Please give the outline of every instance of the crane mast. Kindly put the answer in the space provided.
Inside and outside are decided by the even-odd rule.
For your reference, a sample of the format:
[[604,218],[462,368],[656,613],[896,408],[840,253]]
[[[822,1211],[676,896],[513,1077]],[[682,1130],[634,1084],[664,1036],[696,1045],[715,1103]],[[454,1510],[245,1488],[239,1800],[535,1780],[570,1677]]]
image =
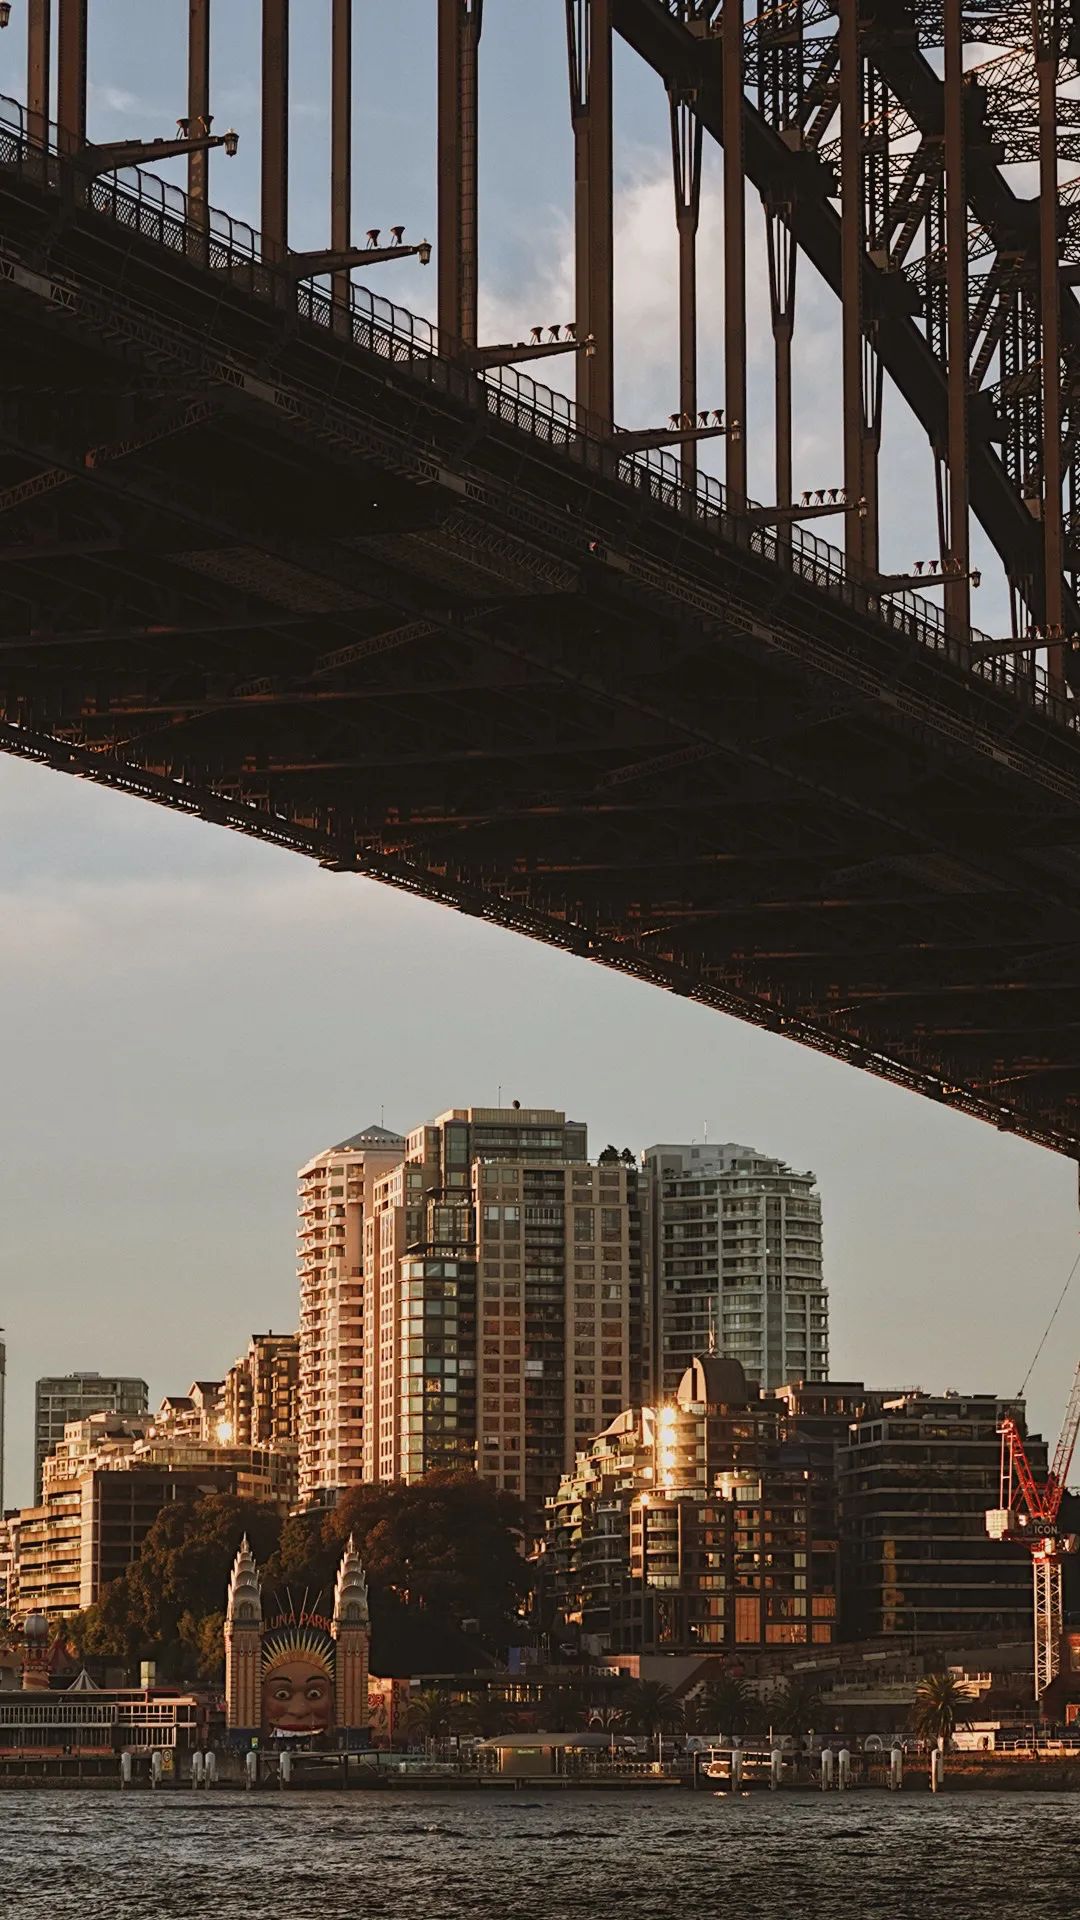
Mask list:
[[1018,1541],[1027,1546],[1032,1556],[1035,1699],[1039,1701],[1059,1672],[1063,1631],[1062,1556],[1077,1546],[1076,1536],[1062,1534],[1058,1524],[1061,1506],[1080,1428],[1080,1370],[1078,1366],[1053,1460],[1042,1483],[1033,1473],[1020,1427],[1012,1415],[1006,1415],[1001,1424],[1001,1479],[998,1508],[987,1511],[986,1526],[992,1539]]

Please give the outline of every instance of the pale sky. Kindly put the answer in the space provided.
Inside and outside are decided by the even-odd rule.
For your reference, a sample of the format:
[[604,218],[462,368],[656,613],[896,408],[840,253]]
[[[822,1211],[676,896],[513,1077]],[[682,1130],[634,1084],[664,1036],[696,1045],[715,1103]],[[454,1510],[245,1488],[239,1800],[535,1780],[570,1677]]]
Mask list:
[[[68,778],[0,759],[0,1005],[4,1009],[0,1117],[0,1317],[8,1343],[7,1504],[30,1497],[33,1379],[80,1366],[146,1374],[153,1399],[224,1370],[255,1329],[296,1325],[294,1170],[313,1153],[374,1120],[404,1129],[449,1106],[511,1100],[557,1106],[588,1122],[592,1149],[701,1137],[739,1139],[818,1173],[823,1197],[834,1377],[1010,1393],[1017,1389],[1079,1245],[1075,1166],[778,1039],[500,931]],[[482,238],[485,337],[519,337],[530,324],[572,318],[569,218],[573,177],[561,4],[486,0],[483,53]],[[656,79],[622,52],[617,63],[619,417],[630,426],[665,420],[675,401],[674,244],[665,98]],[[356,229],[405,221],[411,237],[434,236],[432,0],[357,0]],[[184,0],[153,0],[154,38],[146,34],[147,0],[92,0],[91,137],[169,134],[183,105]],[[836,303],[800,265],[796,487],[838,484],[839,333]],[[326,0],[293,0],[293,237],[298,246],[326,241]],[[215,113],[242,134],[237,160],[213,159],[213,200],[253,219],[257,184],[257,0],[217,0]],[[895,405],[887,410],[882,495],[903,505],[887,523],[884,564],[903,565],[935,548],[929,454]],[[702,237],[702,403],[721,405],[719,164],[708,163]],[[1056,1434],[1080,1340],[1080,1280],[1032,1380],[1032,1415]],[[767,305],[759,266],[749,290],[754,323],[750,425],[753,489],[768,497]],[[421,313],[434,310],[434,275],[411,264],[385,269],[376,286]],[[0,93],[23,91],[22,0],[15,0],[12,27],[0,37]],[[990,632],[1002,614],[991,568],[974,616]]]

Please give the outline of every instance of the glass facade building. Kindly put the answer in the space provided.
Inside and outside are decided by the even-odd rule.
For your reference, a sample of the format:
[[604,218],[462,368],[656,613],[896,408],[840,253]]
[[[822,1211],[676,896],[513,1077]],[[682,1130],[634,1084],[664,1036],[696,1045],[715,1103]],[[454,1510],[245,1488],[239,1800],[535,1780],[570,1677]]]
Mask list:
[[822,1210],[813,1172],[797,1173],[783,1162],[734,1143],[651,1146],[642,1157],[653,1182],[654,1262],[657,1292],[658,1365],[663,1392],[673,1394],[695,1355],[711,1351],[738,1360],[749,1378],[764,1387],[829,1377],[828,1300],[823,1274]]

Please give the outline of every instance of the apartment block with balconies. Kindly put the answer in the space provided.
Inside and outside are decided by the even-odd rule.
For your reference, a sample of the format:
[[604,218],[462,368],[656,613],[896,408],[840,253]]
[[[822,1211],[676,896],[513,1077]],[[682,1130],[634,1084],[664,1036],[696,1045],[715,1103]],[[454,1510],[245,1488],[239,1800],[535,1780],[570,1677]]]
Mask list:
[[664,1391],[672,1394],[695,1354],[712,1351],[739,1361],[749,1378],[766,1387],[828,1378],[828,1297],[824,1279],[821,1201],[813,1173],[796,1172],[785,1163],[734,1143],[652,1146],[643,1157],[653,1182],[653,1237],[657,1295],[658,1366]]
[[558,1110],[512,1108],[452,1109],[408,1135],[405,1158],[377,1181],[366,1227],[364,1477],[415,1479],[436,1467],[473,1468],[521,1500],[533,1522],[579,1444],[651,1378],[651,1244],[640,1172],[629,1155],[607,1154],[590,1166],[585,1128]]
[[364,1478],[365,1277],[364,1270],[364,1225],[378,1179],[403,1159],[404,1137],[374,1125],[313,1158],[298,1173],[297,1241],[301,1315],[298,1363],[299,1393],[299,1489],[301,1504],[312,1505]]
[[593,1653],[715,1653],[829,1645],[835,1637],[838,1602],[838,1540],[817,1535],[821,1512],[835,1505],[833,1459],[818,1460],[781,1402],[761,1396],[735,1361],[700,1355],[685,1372],[674,1397],[654,1405],[628,1406],[583,1450],[547,1504],[540,1574],[541,1597],[556,1633],[578,1634]]

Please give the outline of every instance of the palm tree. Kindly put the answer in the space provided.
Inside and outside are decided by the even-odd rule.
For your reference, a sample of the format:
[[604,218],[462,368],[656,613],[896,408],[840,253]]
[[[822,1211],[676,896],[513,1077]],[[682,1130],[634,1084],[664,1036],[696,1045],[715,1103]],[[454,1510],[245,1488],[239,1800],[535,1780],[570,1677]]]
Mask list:
[[541,1712],[544,1730],[559,1733],[578,1731],[586,1723],[588,1703],[585,1689],[580,1685],[571,1684],[544,1689]]
[[493,1698],[486,1692],[470,1698],[467,1709],[471,1724],[467,1729],[459,1726],[458,1730],[474,1732],[484,1739],[489,1739],[500,1733],[514,1730],[518,1723],[513,1708],[505,1701],[497,1697]]
[[793,1678],[786,1679],[778,1690],[770,1696],[768,1703],[769,1718],[773,1727],[780,1732],[794,1735],[807,1733],[819,1723],[823,1713],[823,1703],[818,1687],[809,1677]]
[[707,1684],[704,1690],[701,1707],[702,1731],[741,1735],[751,1730],[759,1716],[759,1703],[746,1681],[737,1675],[723,1675]]
[[435,1741],[447,1737],[451,1732],[455,1716],[455,1706],[448,1693],[444,1689],[430,1688],[419,1691],[410,1703],[407,1712],[406,1723],[410,1731],[422,1735],[428,1752]]
[[955,1674],[943,1671],[925,1675],[918,1683],[912,1717],[914,1729],[919,1739],[929,1744],[942,1740],[948,1745],[957,1727],[969,1724],[962,1716],[970,1697],[969,1691]]
[[682,1703],[668,1686],[661,1682],[635,1681],[627,1692],[623,1720],[628,1730],[645,1734],[651,1745],[654,1737],[666,1731],[678,1731],[684,1724],[684,1709]]

